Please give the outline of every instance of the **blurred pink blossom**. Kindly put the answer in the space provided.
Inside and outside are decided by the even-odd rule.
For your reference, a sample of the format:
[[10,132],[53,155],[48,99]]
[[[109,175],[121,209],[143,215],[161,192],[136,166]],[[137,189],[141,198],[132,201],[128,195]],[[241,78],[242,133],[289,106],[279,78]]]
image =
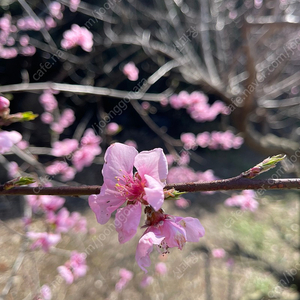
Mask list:
[[0,112],[7,109],[10,105],[10,101],[6,98],[2,96],[0,96]]
[[19,132],[15,131],[9,131],[11,132],[5,131],[0,131],[0,153],[2,154],[6,152],[10,151],[13,145],[21,141],[22,137],[22,136]]
[[77,279],[85,276],[88,269],[87,265],[86,264],[86,254],[84,253],[79,253],[75,251],[74,250],[71,254],[70,260],[67,261],[63,266],[59,266],[57,269],[59,274],[64,278],[67,284],[71,284]]
[[188,112],[193,119],[198,122],[212,121],[216,118],[218,114],[228,114],[228,110],[226,106],[220,101],[215,101],[210,107],[207,96],[200,92],[195,91],[189,94],[185,91],[181,91],[178,95],[174,94],[169,98],[169,102],[172,107],[176,109],[186,108]]
[[139,71],[135,65],[134,62],[128,62],[123,68],[123,72],[125,76],[127,76],[128,79],[132,81],[136,81],[138,78]]
[[52,28],[54,28],[58,25],[57,24],[52,17],[48,16],[45,18],[45,26],[46,30],[48,30]]
[[145,288],[150,285],[154,282],[154,278],[151,276],[146,275],[146,277],[145,275],[140,283],[140,286],[143,288]]
[[56,234],[44,232],[39,233],[37,232],[27,232],[27,237],[30,239],[35,240],[31,246],[32,251],[33,250],[37,248],[41,248],[43,251],[48,252],[51,246],[55,246],[60,240],[61,238],[60,234]]
[[213,257],[217,258],[221,258],[225,257],[226,253],[224,249],[222,248],[216,248],[218,249],[213,249],[212,252]]
[[65,139],[62,141],[57,141],[53,143],[53,147],[51,150],[51,154],[58,157],[65,156],[67,156],[77,149],[79,144],[77,140],[75,139]]
[[197,146],[196,142],[196,138],[194,134],[192,133],[182,133],[180,137],[181,140],[184,145],[184,147],[186,150],[195,149]]
[[52,298],[52,293],[50,287],[47,285],[43,285],[40,290],[40,294],[43,300],[51,300]]
[[108,124],[106,128],[106,133],[109,135],[116,135],[114,134],[118,133],[119,129],[119,125],[116,123],[112,122]]
[[9,59],[16,57],[18,54],[18,53],[17,49],[12,47],[10,48],[3,48],[5,47],[1,48],[0,46],[0,58]]
[[16,177],[19,176],[19,168],[18,164],[14,161],[10,162],[9,161],[8,168],[8,175],[11,179]]
[[48,112],[44,112],[41,116],[41,121],[46,124],[49,124],[53,122],[53,116],[52,114]]
[[72,162],[75,168],[78,172],[82,171],[84,167],[86,167],[90,166],[93,162],[95,157],[101,153],[102,152],[101,148],[97,145],[92,145],[90,146],[83,146],[76,151],[72,157]]
[[62,10],[63,12],[63,7],[59,2],[55,1],[53,2],[51,2],[48,7],[49,9],[49,11],[52,17],[59,19],[62,19],[63,17]]
[[131,140],[126,140],[124,144],[125,144],[129,146],[134,147],[136,149],[138,149],[137,144],[135,141]]
[[167,272],[167,267],[165,263],[164,262],[160,262],[156,264],[155,269],[157,274],[161,275],[165,275]]
[[189,207],[190,205],[190,201],[182,197],[181,197],[175,201],[175,205],[180,208],[184,208],[182,209]]
[[237,195],[238,194],[235,194],[231,197],[226,200],[224,204],[227,206],[233,206],[240,207],[242,211],[243,210],[248,210],[253,212],[257,209],[259,204],[255,199],[255,192],[252,190],[243,190],[241,194]]
[[48,211],[55,211],[61,208],[65,202],[65,199],[61,197],[58,196],[42,195],[40,197],[39,195],[40,201],[40,205],[43,210],[43,211],[47,212]]
[[133,273],[130,271],[124,268],[123,268],[119,270],[120,279],[116,284],[115,289],[116,291],[120,291],[125,288],[125,287],[132,278],[133,277]]
[[85,51],[88,52],[92,51],[93,41],[93,35],[87,28],[78,26],[77,24],[73,24],[70,30],[65,31],[63,34],[63,38],[61,42],[61,46],[65,49],[70,49],[78,45]]
[[41,31],[39,30],[45,26],[44,21],[40,19],[35,20],[34,18],[30,16],[26,16],[26,17],[18,19],[17,23],[17,27],[21,30],[26,31],[30,30]]
[[30,146],[29,145],[28,141],[24,140],[22,140],[16,144],[17,146],[18,147],[22,150],[26,149]]
[[73,124],[75,120],[75,118],[74,111],[71,109],[64,109],[58,122],[61,127],[66,128]]
[[78,8],[78,7],[80,4],[81,0],[70,0],[70,9],[72,12],[76,12]]
[[57,101],[53,94],[50,90],[46,90],[48,91],[44,91],[42,95],[40,96],[39,100],[42,105],[46,111],[50,112],[54,112],[52,111],[57,108]]

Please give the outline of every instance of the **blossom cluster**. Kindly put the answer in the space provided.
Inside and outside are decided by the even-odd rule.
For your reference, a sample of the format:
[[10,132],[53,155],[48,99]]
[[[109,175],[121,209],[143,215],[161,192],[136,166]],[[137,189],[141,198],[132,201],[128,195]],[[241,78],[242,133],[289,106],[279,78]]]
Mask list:
[[238,207],[242,210],[248,210],[252,212],[253,212],[257,209],[259,204],[255,199],[255,192],[252,190],[245,190],[240,194],[235,194],[231,197],[226,200],[224,204],[227,206],[233,206]]
[[[99,223],[104,224],[108,222],[112,213],[117,210],[115,218],[115,226],[118,233],[118,239],[121,244],[126,242],[133,238],[136,233],[140,222],[142,211],[142,206],[145,206],[144,211],[146,215],[146,221],[144,226],[146,230],[139,241],[136,252],[136,260],[141,269],[146,272],[151,263],[150,258],[150,254],[155,246],[162,253],[168,253],[170,248],[176,247],[182,249],[186,242],[197,242],[200,237],[204,236],[204,229],[198,220],[190,217],[183,218],[166,214],[163,212],[162,207],[164,200],[164,188],[168,173],[168,169],[167,160],[162,150],[158,148],[148,151],[137,152],[135,148],[124,144],[114,143],[107,150],[104,158],[105,162],[102,172],[104,180],[100,194],[89,196],[89,205],[94,212]],[[133,173],[133,166],[138,171]]]
[[207,147],[212,150],[216,150],[219,149],[224,150],[228,150],[233,148],[236,149],[240,148],[243,143],[243,138],[239,136],[235,136],[230,130],[224,132],[220,132],[214,131],[212,133],[206,132],[199,133],[196,137],[194,133],[182,133],[180,138],[186,150],[191,150],[189,149],[195,150],[199,145],[202,149]]
[[208,102],[208,97],[201,92],[195,91],[190,94],[186,91],[182,91],[178,94],[171,95],[169,99],[169,103],[173,109],[178,109],[185,108],[190,116],[197,122],[201,122],[212,121],[220,114],[228,114],[229,112],[227,108],[222,101],[215,101],[211,106]]

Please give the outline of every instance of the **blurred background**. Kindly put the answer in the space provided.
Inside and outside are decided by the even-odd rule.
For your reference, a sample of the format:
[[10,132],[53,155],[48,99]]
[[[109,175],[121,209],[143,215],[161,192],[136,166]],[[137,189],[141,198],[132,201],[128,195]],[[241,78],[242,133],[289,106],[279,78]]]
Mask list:
[[[299,177],[300,103],[299,90],[300,38],[300,2],[295,0],[267,1],[168,0],[160,1],[68,1],[24,1],[2,0],[0,4],[0,93],[10,100],[10,114],[29,111],[40,116],[31,121],[14,123],[1,129],[10,131],[15,130],[22,134],[23,140],[0,156],[1,183],[22,174],[33,176],[40,186],[81,185],[99,185],[103,183],[101,172],[104,152],[115,141],[135,146],[139,151],[162,147],[170,164],[168,182],[204,181],[236,176],[271,155],[286,154],[287,158],[280,166],[260,176],[266,178]],[[188,243],[182,251],[173,248],[167,256],[151,255],[152,265],[147,278],[135,262],[135,249],[142,230],[128,243],[120,245],[111,219],[107,225],[99,225],[87,203],[87,197],[66,197],[65,207],[72,212],[79,211],[87,220],[87,231],[64,234],[63,239],[53,251],[47,254],[40,250],[30,251],[22,236],[28,228],[24,224],[24,216],[31,219],[30,231],[49,231],[43,220],[43,213],[32,214],[32,206],[29,197],[1,196],[0,203],[0,299],[38,299],[37,292],[44,283],[51,287],[52,299],[247,299],[251,300],[282,299],[300,299],[299,228],[299,191],[264,191],[256,192],[189,193],[179,202],[169,201],[163,206],[168,214],[198,218],[207,232],[199,243]],[[87,253],[88,273],[70,286],[58,275],[56,268],[67,260],[67,249]],[[83,138],[92,131],[99,143],[93,156],[84,152]],[[133,277],[121,292],[115,289],[121,267],[133,272]],[[63,154],[63,144],[54,144],[67,139],[79,141],[71,153]],[[165,264],[167,272],[155,267],[158,262]],[[244,205],[239,205],[236,197],[240,197]]]

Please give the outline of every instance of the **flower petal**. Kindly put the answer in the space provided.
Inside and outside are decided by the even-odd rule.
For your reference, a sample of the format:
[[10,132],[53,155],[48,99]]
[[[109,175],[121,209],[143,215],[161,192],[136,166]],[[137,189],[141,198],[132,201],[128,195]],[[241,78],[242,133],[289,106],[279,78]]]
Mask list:
[[166,219],[161,226],[162,227],[159,227],[162,233],[165,237],[166,242],[168,246],[168,247],[172,248],[173,247],[178,247],[181,251],[187,239],[185,230],[179,225],[171,220]]
[[72,284],[74,279],[74,277],[71,271],[65,266],[59,266],[57,269],[58,273],[64,278],[67,284]]
[[136,234],[138,226],[140,222],[142,207],[140,202],[136,202],[135,204],[131,205],[127,205],[126,207],[118,209],[115,219],[115,226],[118,233],[118,238],[120,243],[122,244],[128,241]]
[[108,188],[107,187],[105,183],[101,188],[101,193],[97,195],[96,194],[90,195],[88,199],[90,207],[94,212],[96,216],[98,223],[103,224],[107,223],[113,211],[114,211],[122,205],[126,200],[116,191],[115,191]]
[[157,211],[160,209],[164,201],[164,194],[162,185],[155,179],[152,177],[146,174],[144,176],[145,180],[146,178],[147,185],[144,189],[144,190],[146,194],[146,198],[145,200]]
[[104,179],[105,184],[110,188],[114,190],[114,187],[117,182],[117,177],[123,177],[123,175],[132,174],[134,160],[138,152],[134,147],[128,146],[124,144],[119,143],[115,143],[108,147],[103,160],[105,161],[102,172]]
[[164,185],[166,180],[168,172],[168,167],[167,160],[163,151],[161,148],[157,148],[150,151],[143,151],[138,154],[135,158],[134,165],[138,171],[139,175],[142,177],[146,174],[152,177],[158,181],[158,182],[162,182]]
[[154,244],[158,245],[163,241],[164,237],[157,237],[155,233],[153,231],[149,231],[143,235],[139,241],[136,252],[136,256],[135,257],[138,264],[142,270],[146,273],[149,272],[145,268],[150,266],[151,265],[150,254],[152,252]]
[[179,225],[185,229],[186,233],[187,241],[190,242],[198,242],[201,236],[202,237],[203,237],[205,233],[205,230],[198,219],[190,217],[182,218],[178,217],[176,218],[177,220],[176,221]]

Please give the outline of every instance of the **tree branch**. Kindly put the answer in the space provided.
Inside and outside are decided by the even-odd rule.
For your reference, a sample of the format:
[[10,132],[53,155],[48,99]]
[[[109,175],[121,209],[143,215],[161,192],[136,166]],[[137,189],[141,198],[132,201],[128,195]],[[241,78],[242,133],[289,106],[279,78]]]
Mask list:
[[[165,186],[166,191],[173,188],[180,192],[197,192],[212,191],[235,190],[244,190],[248,189],[257,190],[277,190],[296,189],[300,189],[300,178],[278,179],[266,179],[256,180],[245,178],[240,175],[239,176],[227,179],[205,182],[195,182],[185,183],[169,184]],[[102,186],[71,186],[49,187],[16,187],[5,191],[2,184],[0,187],[0,195],[49,195],[72,196],[99,194]]]

